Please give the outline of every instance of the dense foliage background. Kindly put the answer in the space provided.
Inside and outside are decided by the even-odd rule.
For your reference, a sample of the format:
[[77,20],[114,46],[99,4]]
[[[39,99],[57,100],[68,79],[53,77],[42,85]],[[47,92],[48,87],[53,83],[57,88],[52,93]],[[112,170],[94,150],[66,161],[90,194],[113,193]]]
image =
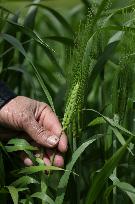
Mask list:
[[[34,148],[26,140],[15,137],[9,141],[0,144],[0,201],[2,204],[7,203],[20,203],[31,204],[36,203],[63,204],[90,204],[94,203],[99,204],[104,203],[121,204],[135,203],[135,172],[134,157],[135,151],[134,147],[135,115],[134,107],[135,93],[134,69],[135,63],[134,57],[135,53],[135,3],[131,0],[93,0],[55,1],[57,0],[9,1],[4,0],[0,2],[0,79],[4,81],[19,95],[23,95],[43,101],[48,103],[58,115],[68,136],[69,142],[69,148],[65,158],[65,165],[64,170],[53,166],[48,167],[43,164],[41,159],[34,158],[33,154]],[[34,162],[34,167],[24,167],[15,153],[21,150],[25,151]],[[48,174],[43,173],[48,170]]]

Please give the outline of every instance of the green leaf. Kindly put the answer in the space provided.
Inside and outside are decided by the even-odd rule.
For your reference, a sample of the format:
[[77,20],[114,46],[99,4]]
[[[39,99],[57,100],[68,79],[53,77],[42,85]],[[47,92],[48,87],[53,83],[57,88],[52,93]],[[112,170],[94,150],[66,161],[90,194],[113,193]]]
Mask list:
[[117,31],[122,31],[131,32],[135,32],[135,28],[134,27],[126,26],[107,26],[100,29],[101,30],[105,30],[103,31],[107,30],[111,30],[114,31],[112,30]]
[[56,201],[55,199],[55,204],[62,204],[63,202],[64,197],[65,195],[66,189],[68,182],[70,174],[70,173],[72,170],[77,160],[87,147],[101,137],[101,135],[96,135],[92,137],[88,140],[89,141],[83,143],[73,154],[70,162],[67,164],[66,169],[66,170],[70,170],[66,172],[65,172],[63,176],[62,176],[58,185],[57,194]]
[[113,182],[114,184],[114,188],[116,186],[117,187],[121,190],[125,192],[129,197],[131,200],[133,204],[135,204],[135,188],[130,184],[126,182],[121,182],[118,178],[113,176],[112,174],[110,177],[110,178]]
[[[29,28],[32,30],[34,29],[34,27],[37,11],[37,7],[35,7],[31,6],[28,11],[24,20],[24,27]],[[26,34],[22,33],[21,32],[20,40],[21,42],[25,42],[29,40],[30,38],[31,37]],[[19,61],[21,65],[22,64],[24,59],[26,58],[20,53]],[[24,47],[25,51],[27,51],[29,47],[29,44],[25,44]],[[39,0],[34,0],[35,3],[39,3],[41,1]]]
[[[94,40],[95,35],[92,35],[88,41],[85,48],[83,57],[82,62],[82,67],[89,67],[91,58],[90,59],[90,54],[92,49],[92,45]],[[90,74],[92,70],[90,70],[89,72]]]
[[23,145],[27,146],[28,145],[29,146],[30,145],[25,139],[13,138],[14,139],[10,139],[7,144],[10,145],[14,145],[23,146]]
[[[28,11],[24,21],[24,26],[29,27],[32,29],[34,28],[34,25],[37,12],[37,7],[33,6],[31,6]],[[35,3],[39,3],[41,1],[39,0],[34,0]]]
[[135,189],[131,184],[124,182],[118,182],[114,183],[116,186],[127,194],[131,200],[133,204],[135,204]]
[[20,192],[28,190],[30,188],[17,188],[17,191]]
[[62,36],[58,37],[60,36],[49,36],[44,38],[46,39],[59,42],[66,45],[72,45],[73,47],[74,44],[73,39],[65,37],[60,37]]
[[41,199],[43,201],[45,201],[45,203],[50,204],[55,204],[55,203],[49,196],[44,193],[46,192],[37,192],[31,195],[31,197],[33,197]]
[[4,153],[12,165],[13,167],[14,165],[14,163],[8,154],[8,152],[7,152],[5,147],[0,141],[0,147],[1,149]]
[[38,150],[38,148],[36,147],[34,147],[27,142],[26,140],[22,139],[15,138],[15,139],[8,140],[10,141],[7,143],[7,146],[5,146],[7,152],[11,152],[25,150],[32,150],[30,151]]
[[[125,139],[124,138],[120,132],[119,133],[118,129],[111,127],[112,130],[116,136],[118,140],[121,144],[121,145],[125,145],[126,143]],[[128,146],[127,148],[132,155],[134,155],[132,151]]]
[[29,176],[22,176],[22,177],[18,179],[12,183],[11,182],[11,186],[13,186],[17,188],[19,187],[20,188],[25,187],[30,184],[38,184],[39,182],[35,179]]
[[109,186],[105,191],[103,200],[104,198],[105,201],[103,202],[106,202],[108,204],[108,199],[110,194],[115,186],[116,185],[113,185]]
[[114,15],[119,14],[124,14],[125,11],[125,13],[129,13],[133,11],[134,11],[135,7],[135,4],[133,4],[120,8],[111,10],[108,12]]
[[[12,45],[11,47],[11,44],[5,41],[3,44],[4,46],[3,45],[3,50],[4,54],[6,52],[6,56],[3,56],[2,60],[3,62],[3,69],[4,69],[12,62],[14,55],[14,50],[11,49]],[[3,18],[0,18],[0,20],[3,24],[4,22],[5,27],[4,25],[5,29],[4,32],[11,35],[15,37],[16,35],[16,29],[13,28],[10,24],[6,24],[6,23],[8,19],[4,19],[6,20],[3,22]],[[19,12],[15,12],[17,13],[10,18],[10,20],[15,23],[17,23],[18,22],[20,13]],[[10,50],[10,53],[9,53],[6,51]],[[0,32],[3,33],[3,32],[4,31]]]
[[105,183],[106,180],[110,175],[117,165],[120,160],[124,154],[128,145],[131,141],[133,137],[130,137],[128,141],[127,141],[125,145],[118,149],[113,155],[104,165],[102,169],[98,174],[99,175],[96,175],[93,181],[93,183],[88,193],[87,198],[85,204],[93,204],[96,200]]
[[28,58],[27,54],[24,49],[22,45],[17,39],[10,35],[6,34],[0,34],[0,35],[3,39],[7,41],[20,51],[20,53],[22,53],[28,61],[33,68],[34,70],[34,72],[44,92],[54,112],[55,112],[55,111],[52,98],[48,90],[45,85],[43,80],[37,69],[30,59]]
[[96,64],[93,69],[91,74],[89,78],[89,83],[91,87],[93,83],[91,83],[91,81],[95,81],[96,78],[101,72],[103,70],[105,65],[110,58],[114,53],[117,46],[119,42],[120,41],[116,41],[109,43],[105,48],[103,52],[100,56]]
[[54,55],[55,51],[48,46],[49,45],[45,43],[41,37],[37,36],[39,35],[27,27],[21,25],[14,22],[10,20],[6,20],[6,22],[12,25],[15,30],[16,28],[16,31],[19,31],[23,33],[33,39],[45,52],[51,61],[56,67],[58,70],[59,72],[60,70],[62,75],[62,69],[56,59]]
[[30,4],[27,6],[32,6],[30,5],[35,6],[37,6],[41,8],[45,9],[55,16],[56,19],[62,24],[66,31],[72,35],[73,37],[73,31],[70,25],[69,24],[61,14],[55,10],[51,8],[41,4],[39,4],[33,3],[35,4]]
[[98,117],[96,118],[89,123],[88,126],[93,126],[103,124],[107,123],[106,122],[103,117]]
[[122,131],[126,133],[131,136],[135,136],[135,135],[120,125],[116,123],[111,119],[105,116],[104,115],[104,119],[113,127],[117,128]]
[[36,173],[42,171],[64,171],[64,169],[58,167],[52,166],[46,166],[40,165],[42,166],[36,166],[26,167],[21,170],[18,171],[18,174],[31,174]]
[[14,204],[18,204],[18,198],[19,200],[18,191],[14,186],[7,186],[5,187],[9,190],[9,194],[10,193]]
[[5,146],[6,150],[6,151],[12,153],[10,152],[21,151],[27,150],[34,151],[39,149],[35,147],[28,145],[30,146],[21,146],[17,145],[19,146]]
[[22,204],[34,204],[34,203],[33,199],[29,196],[27,196],[27,199],[21,199],[19,202]]
[[23,47],[19,41],[14,37],[8,34],[1,33],[0,36],[1,37],[5,40],[11,44],[16,48],[25,56],[26,56],[26,53]]
[[93,26],[95,26],[98,20],[98,18],[99,20],[102,13],[106,8],[108,4],[108,1],[106,0],[102,0],[98,9],[95,16],[94,17],[93,24],[92,22]]
[[114,122],[115,121],[103,115],[97,111],[93,109],[82,109],[85,111],[90,111],[94,112],[103,117],[104,120],[111,126],[118,129],[131,136],[135,136],[135,134],[132,133],[125,128],[118,124]]

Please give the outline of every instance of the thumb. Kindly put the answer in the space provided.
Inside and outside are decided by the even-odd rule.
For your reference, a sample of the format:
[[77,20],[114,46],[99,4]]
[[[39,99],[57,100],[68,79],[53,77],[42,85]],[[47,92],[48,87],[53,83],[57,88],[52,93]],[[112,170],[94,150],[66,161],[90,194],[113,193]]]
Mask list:
[[46,130],[34,119],[33,119],[25,126],[24,127],[25,131],[28,133],[31,138],[39,144],[43,146],[50,147],[48,148],[52,148],[56,146],[57,146],[57,145],[59,141],[59,137],[53,134],[51,134],[51,132]]

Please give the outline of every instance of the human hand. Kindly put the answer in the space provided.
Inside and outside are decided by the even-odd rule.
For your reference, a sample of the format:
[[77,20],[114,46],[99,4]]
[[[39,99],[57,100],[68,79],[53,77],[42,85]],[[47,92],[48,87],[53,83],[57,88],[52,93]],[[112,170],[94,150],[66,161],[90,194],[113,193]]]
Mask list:
[[[55,148],[57,152],[54,159],[54,165],[59,166],[63,166],[64,162],[63,158],[60,154],[67,151],[67,138],[65,134],[66,133],[62,133],[62,128],[60,123],[56,115],[49,106],[45,103],[36,101],[26,97],[22,96],[17,96],[17,97],[8,102],[5,106],[0,109],[0,123],[18,131],[23,131],[27,133],[36,143],[37,146],[41,145],[42,146],[46,147],[46,152],[44,156],[43,155],[43,159],[46,165],[50,165],[51,163],[50,159],[53,153],[53,148]],[[32,165],[32,161],[28,158],[26,154],[22,153],[21,156],[25,164],[29,166]]]

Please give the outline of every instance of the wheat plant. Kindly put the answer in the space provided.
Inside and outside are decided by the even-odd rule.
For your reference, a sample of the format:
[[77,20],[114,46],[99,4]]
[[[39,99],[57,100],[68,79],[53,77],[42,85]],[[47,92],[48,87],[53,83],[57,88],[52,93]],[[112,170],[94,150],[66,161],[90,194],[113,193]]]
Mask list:
[[[69,9],[64,8],[60,9],[54,8],[53,1],[38,0],[21,2],[7,1],[0,1],[0,79],[5,81],[17,95],[23,95],[43,101],[49,104],[59,117],[69,142],[68,152],[64,155],[65,163],[64,169],[53,166],[44,166],[41,158],[36,159],[33,154],[36,149],[26,140],[15,137],[7,142],[0,142],[0,203],[29,204],[119,204],[135,203],[135,168],[134,161],[135,113],[134,109],[135,93],[134,71],[135,61],[134,57],[135,53],[135,20],[134,16],[135,12],[135,2],[131,0],[86,0],[78,1],[74,7]],[[34,165],[30,167],[24,167],[16,153],[23,150],[32,160]],[[43,172],[48,170],[49,174]],[[60,3],[58,7],[62,6]]]

